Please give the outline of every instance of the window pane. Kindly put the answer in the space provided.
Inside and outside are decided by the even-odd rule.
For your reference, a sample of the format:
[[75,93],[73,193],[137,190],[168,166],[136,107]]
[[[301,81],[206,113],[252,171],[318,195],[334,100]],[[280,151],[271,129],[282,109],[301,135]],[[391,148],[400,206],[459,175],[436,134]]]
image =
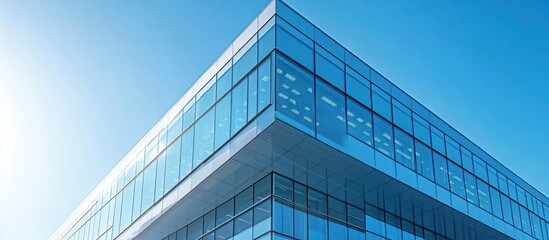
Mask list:
[[331,221],[327,222],[329,223],[329,239],[347,239],[347,227],[343,224],[339,222],[329,220]]
[[448,175],[447,164],[446,158],[439,154],[438,153],[434,153],[434,159],[435,179],[436,183],[441,186],[447,189],[449,189]]
[[257,72],[255,69],[248,77],[248,121],[252,119],[257,113]]
[[467,170],[472,173],[474,172],[473,161],[471,152],[466,149],[463,147],[461,147],[461,152],[462,166]]
[[289,180],[289,179],[282,177],[278,175],[274,175],[274,193],[275,195],[280,197],[289,201],[293,201],[293,181]]
[[391,104],[391,99],[390,95],[386,93],[382,90],[375,86],[373,86],[372,89],[372,93],[373,110],[380,115],[389,120],[392,121]]
[[121,231],[125,229],[131,222],[131,221],[133,206],[134,183],[134,182],[132,181],[131,183],[126,186],[123,192],[122,208],[120,220],[120,229]]
[[269,20],[269,22],[264,25],[259,31],[258,55],[260,59],[262,58],[274,49],[275,43],[275,34],[274,21],[274,17]]
[[325,218],[311,214],[309,214],[309,232],[308,230],[309,239],[322,240],[322,239],[327,240],[327,221]]
[[259,204],[254,207],[254,215],[253,220],[254,224],[253,229],[253,236],[255,237],[259,236],[268,231],[271,229],[271,203],[270,199]]
[[308,234],[307,228],[308,230],[307,223],[307,215],[306,211],[301,209],[302,208],[295,208],[294,211],[294,236],[299,239],[307,239],[307,232]]
[[251,229],[252,225],[252,211],[250,210],[237,217],[234,222],[234,240],[245,240],[252,239],[252,233]]
[[273,210],[273,230],[291,236],[293,235],[293,226],[294,226],[293,222],[294,214],[293,207],[287,204],[277,200],[275,200]]
[[301,126],[307,129],[314,131],[315,116],[314,111],[314,95],[313,91],[314,87],[314,81],[313,77],[310,73],[296,65],[280,55],[277,55],[277,61],[276,65],[277,69],[277,78],[276,82],[277,88],[277,94],[276,107],[277,111],[284,115],[284,120],[294,125]]
[[415,146],[417,167],[417,172],[423,176],[433,181],[434,181],[432,153],[431,149],[422,143],[416,140],[415,142]]
[[468,172],[464,172],[465,182],[466,191],[467,195],[467,201],[471,202],[476,205],[478,205],[477,186],[477,182],[475,177],[469,173]]
[[194,150],[195,148],[194,156],[193,169],[195,168],[203,161],[213,152],[214,136],[214,115],[215,111],[213,109],[209,111],[196,123],[195,127]]
[[218,79],[216,84],[217,86],[217,99],[219,99],[231,88],[232,84],[232,74],[231,61],[229,61],[217,74]]
[[448,162],[448,168],[450,180],[450,190],[454,193],[463,198],[466,198],[464,189],[463,172],[462,168],[452,162]]
[[199,91],[197,95],[196,110],[196,116],[199,117],[207,110],[212,106],[216,99],[215,79],[212,79],[203,89]]
[[503,216],[500,199],[500,193],[494,188],[490,188],[490,193],[492,206],[493,214],[500,218],[503,218]]
[[[133,204],[132,217],[132,221],[134,220],[141,215],[141,204],[143,185],[143,174],[141,174],[136,177],[135,182],[134,200]],[[102,219],[103,221],[103,216]]]
[[234,199],[230,199],[230,200],[217,207],[216,212],[216,226],[218,226],[234,216]]
[[412,118],[411,114],[412,114],[411,110],[399,102],[395,100],[394,102],[393,100],[393,122],[399,127],[411,134],[412,132]]
[[156,136],[151,142],[149,142],[145,149],[145,165],[146,165],[152,161],[157,155],[158,153],[158,140]]
[[166,165],[165,188],[166,190],[170,190],[179,180],[179,174],[181,150],[181,141],[180,137],[177,141],[170,145],[167,150]]
[[254,184],[254,203],[257,203],[271,194],[271,178],[272,177],[268,176],[262,179]]
[[413,138],[409,135],[399,129],[395,128],[395,135],[394,139],[395,145],[395,158],[397,161],[410,169],[414,170],[415,165],[414,160],[414,155]]
[[183,129],[185,129],[192,125],[194,123],[195,119],[195,112],[194,97],[193,100],[184,107],[183,124]]
[[[257,61],[257,45],[255,42],[251,47],[247,45],[251,44],[253,40],[250,40],[240,51],[245,51],[245,53],[234,63],[233,70],[234,78],[234,82],[233,84],[240,80],[247,73],[256,65]],[[239,51],[234,57],[237,58],[240,53]]]
[[371,146],[373,145],[372,140],[373,136],[372,131],[372,115],[371,111],[366,108],[353,100],[351,98],[347,98],[347,117],[348,131],[350,135]]
[[346,85],[346,92],[351,96],[366,106],[371,107],[371,95],[370,82],[365,78],[351,68],[347,66]]
[[144,171],[143,190],[142,205],[141,212],[143,212],[149,208],[153,204],[154,200],[155,186],[156,186],[155,182],[156,174],[156,161],[155,161],[147,167]]
[[429,123],[425,120],[414,113],[413,116],[413,120],[414,136],[423,142],[430,146],[431,144],[430,136]]
[[343,222],[346,222],[347,218],[346,204],[343,202],[337,199],[330,197],[328,197],[328,215],[331,217]]
[[445,152],[445,147],[444,134],[434,126],[431,126],[431,131],[432,145],[433,149],[437,150],[437,151],[443,155],[445,155],[446,151]]
[[215,133],[215,149],[219,148],[223,144],[229,139],[230,135],[230,128],[231,106],[231,96],[232,95],[228,94],[216,104],[216,116],[215,114],[216,119],[215,126],[216,126]]
[[279,18],[277,20],[277,33],[276,35],[277,39],[276,43],[279,50],[286,54],[290,57],[306,67],[310,70],[313,70],[314,64],[313,60],[314,58],[313,45],[313,41],[298,31],[283,20]]
[[488,185],[482,181],[477,181],[478,193],[479,199],[479,203],[480,207],[489,212],[491,212],[491,208],[490,197],[489,192]]
[[447,157],[456,163],[461,165],[461,158],[460,145],[452,139],[447,136],[446,137],[446,145]]
[[344,64],[338,59],[319,45],[315,45],[316,56],[315,59],[316,64],[315,65],[315,70],[318,76],[322,77],[324,79],[339,89],[343,91],[345,88],[345,83]]
[[511,206],[510,204],[510,200],[507,196],[503,195],[501,195],[501,201],[503,213],[503,218],[507,223],[511,224],[513,223]]
[[374,133],[375,149],[392,158],[394,158],[393,132],[392,125],[388,122],[382,118],[374,114]]
[[252,187],[248,187],[248,188],[237,195],[235,197],[235,214],[238,214],[253,205],[253,189]]
[[331,141],[341,146],[345,146],[346,138],[345,99],[343,94],[322,81],[323,80],[317,80],[316,98],[317,124],[316,122],[318,138],[324,137]]
[[172,142],[181,134],[182,130],[182,120],[183,122],[182,116],[182,112],[180,112],[170,123],[168,126],[168,140],[167,142],[168,144]]
[[312,189],[308,189],[308,207],[318,212],[326,214],[327,212],[327,197],[326,195],[322,193]]
[[164,194],[164,185],[165,165],[166,161],[165,163],[166,155],[164,151],[158,158],[156,161],[157,163],[157,171],[155,195],[155,201],[158,201]]
[[204,219],[200,218],[188,225],[188,238],[186,239],[196,239],[203,234],[203,220]]
[[486,164],[483,160],[474,155],[473,154],[474,166],[474,171],[477,176],[485,181],[488,181],[488,178]]
[[232,100],[231,129],[231,133],[234,134],[239,130],[246,124],[247,118],[247,82],[248,81],[244,80],[237,85],[232,91]]
[[194,137],[194,127],[192,127],[187,130],[181,137],[181,160],[179,173],[180,179],[182,179],[192,170],[193,166],[193,154],[194,146],[193,148],[194,141],[193,143]]
[[271,101],[271,60],[269,56],[259,67],[258,70],[258,81],[257,85],[258,91],[258,111],[259,111],[266,107]]

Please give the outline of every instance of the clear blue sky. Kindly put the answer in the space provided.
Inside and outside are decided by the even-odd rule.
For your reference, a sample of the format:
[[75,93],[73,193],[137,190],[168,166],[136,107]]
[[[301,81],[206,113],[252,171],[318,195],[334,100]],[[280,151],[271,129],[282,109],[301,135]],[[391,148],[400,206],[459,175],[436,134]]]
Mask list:
[[[108,1],[0,1],[0,239],[46,239],[109,171],[154,124],[263,8],[268,1],[152,1],[148,2]],[[549,2],[545,1],[312,1],[288,0],[288,3],[372,66],[541,191],[549,195],[547,140],[549,130]]]

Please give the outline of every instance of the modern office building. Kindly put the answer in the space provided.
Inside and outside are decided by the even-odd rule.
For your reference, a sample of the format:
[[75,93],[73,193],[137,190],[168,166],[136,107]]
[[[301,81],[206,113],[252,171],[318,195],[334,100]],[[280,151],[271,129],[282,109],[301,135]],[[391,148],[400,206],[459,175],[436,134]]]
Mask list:
[[344,240],[379,239],[549,239],[549,199],[381,75],[281,1],[275,0],[268,5],[248,27],[165,115],[121,161],[50,238],[66,240],[156,239],[161,240],[204,239],[340,239]]

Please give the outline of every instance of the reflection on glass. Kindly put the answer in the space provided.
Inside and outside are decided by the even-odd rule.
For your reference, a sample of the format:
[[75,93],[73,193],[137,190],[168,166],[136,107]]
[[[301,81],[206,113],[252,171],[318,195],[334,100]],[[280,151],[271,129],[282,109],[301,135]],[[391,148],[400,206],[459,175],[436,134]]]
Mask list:
[[214,139],[214,119],[215,107],[206,113],[195,125],[194,151],[193,168],[194,169],[212,153],[213,153]]
[[215,125],[216,126],[215,133],[215,148],[217,149],[229,139],[230,135],[230,130],[231,108],[231,96],[232,95],[228,94],[216,104],[216,111],[215,118],[216,116]]
[[350,98],[347,98],[347,119],[348,131],[350,135],[371,146],[373,145],[372,138],[373,140],[372,121],[372,112],[360,104]]
[[232,91],[232,106],[231,113],[232,111],[231,118],[231,134],[233,135],[245,125],[247,121],[247,83],[246,79],[239,83]]
[[319,79],[317,80],[316,99],[316,111],[317,115],[316,117],[317,121],[316,126],[318,135],[326,138],[342,146],[345,145],[346,139],[346,123],[345,102],[345,98],[344,94],[333,88]]
[[374,114],[374,135],[375,149],[392,158],[394,158],[393,132],[393,129],[391,124],[382,118]]
[[395,159],[400,163],[412,170],[416,169],[415,168],[414,157],[414,151],[413,140],[411,136],[404,132],[399,129],[395,128],[395,135],[394,139],[395,145]]

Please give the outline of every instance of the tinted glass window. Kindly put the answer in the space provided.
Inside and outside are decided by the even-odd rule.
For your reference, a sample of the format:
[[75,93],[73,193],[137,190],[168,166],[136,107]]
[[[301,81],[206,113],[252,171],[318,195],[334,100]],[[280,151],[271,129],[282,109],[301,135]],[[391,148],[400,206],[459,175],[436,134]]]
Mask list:
[[372,96],[373,110],[380,115],[389,120],[392,121],[391,104],[391,97],[386,93],[382,90],[375,86],[373,86],[372,89]]
[[277,20],[277,33],[276,35],[277,39],[276,43],[278,49],[310,70],[314,70],[314,62],[313,41],[298,31],[283,20],[279,18]]
[[425,120],[414,113],[413,116],[413,120],[414,136],[423,142],[430,146],[431,144],[429,123]]
[[229,62],[218,72],[217,77],[218,77],[216,85],[217,85],[217,99],[219,99],[231,88],[232,84],[232,73],[231,62]]
[[163,153],[159,155],[158,159],[156,160],[157,164],[156,182],[155,195],[155,201],[159,200],[164,194],[164,183],[165,171],[166,155],[164,151]]
[[284,120],[295,125],[304,127],[305,129],[314,130],[315,117],[314,108],[314,78],[310,73],[281,56],[277,55],[277,61],[276,65],[277,69],[277,79],[276,83],[277,87],[277,96],[276,107],[277,111],[284,115]]
[[347,98],[347,125],[348,133],[363,142],[371,146],[372,146],[373,131],[372,130],[372,112],[360,104],[349,98]]
[[347,66],[346,85],[346,92],[351,96],[366,106],[371,107],[371,95],[370,82],[365,78],[351,68]]
[[216,126],[215,133],[215,148],[217,149],[229,139],[230,135],[230,130],[231,108],[231,96],[232,95],[228,94],[216,104],[215,125]]
[[154,200],[155,189],[156,167],[156,162],[154,162],[148,166],[146,167],[144,171],[143,186],[142,207],[141,212],[143,212],[149,208],[153,204]]
[[415,154],[417,166],[417,172],[423,176],[433,181],[434,181],[433,162],[432,157],[432,153],[431,149],[422,143],[416,140],[415,143]]
[[258,71],[258,81],[257,85],[258,91],[258,110],[261,110],[269,104],[270,104],[271,94],[271,62],[270,58],[268,58],[259,66]]
[[491,212],[491,207],[489,191],[488,185],[482,181],[477,181],[478,193],[479,199],[479,203],[480,207],[489,212]]
[[252,119],[257,113],[257,72],[255,69],[248,77],[248,121]]
[[232,134],[236,133],[239,130],[246,124],[247,120],[247,82],[246,80],[239,83],[232,91],[232,105],[231,112],[232,110],[231,119],[231,130]]
[[445,155],[446,151],[445,152],[445,147],[444,134],[434,126],[431,126],[431,130],[432,148],[436,150],[443,155]]
[[316,73],[321,77],[339,89],[343,91],[345,90],[345,81],[344,64],[338,59],[330,53],[318,45],[316,45],[315,49],[316,53],[315,62],[316,62],[315,69]]
[[433,156],[434,160],[435,176],[435,180],[437,184],[447,189],[449,189],[448,173],[447,164],[446,158],[437,153],[434,153]]
[[181,145],[180,139],[178,139],[178,140],[169,146],[167,150],[166,162],[165,185],[166,189],[168,190],[172,188],[179,180],[180,157]]
[[399,129],[395,128],[395,134],[394,138],[395,146],[395,159],[400,163],[409,168],[413,170],[415,169],[414,157],[414,153],[413,138],[409,135]]
[[460,145],[455,141],[447,136],[446,137],[446,143],[447,157],[451,160],[460,165],[461,165],[461,158]]
[[183,129],[185,129],[192,125],[193,124],[195,120],[195,112],[194,97],[193,100],[184,107],[183,124]]
[[320,80],[317,80],[316,99],[317,122],[316,124],[318,137],[324,137],[340,145],[344,145],[346,141],[346,124],[345,101],[345,95],[329,85]]
[[481,159],[474,155],[473,156],[474,167],[474,171],[477,176],[485,181],[488,181],[486,163]]
[[448,162],[448,167],[450,183],[450,190],[454,193],[458,195],[463,198],[466,198],[465,193],[464,187],[463,172],[462,168],[452,162]]
[[189,129],[182,135],[181,140],[181,152],[180,175],[180,179],[184,178],[191,170],[193,167],[193,161],[194,139],[194,127]]
[[175,140],[181,133],[182,131],[182,120],[183,122],[182,116],[182,112],[180,112],[170,123],[168,126],[167,141],[168,144]]
[[195,168],[203,161],[213,152],[214,140],[214,114],[216,110],[212,109],[205,114],[196,124],[195,127],[194,150],[193,168]]
[[214,79],[212,79],[197,95],[196,110],[196,116],[199,117],[209,108],[212,106],[216,99],[215,84]]
[[393,121],[396,125],[404,130],[409,133],[412,134],[412,118],[411,114],[412,114],[411,110],[399,102],[397,101],[393,101]]
[[242,54],[240,58],[238,58],[241,53],[239,52],[235,55],[235,59],[237,59],[233,66],[234,82],[238,81],[256,65],[257,61],[257,44],[254,43],[253,45],[249,46],[252,42],[248,42],[240,51],[244,51],[246,52]]
[[393,132],[393,129],[391,124],[382,118],[374,114],[374,135],[375,149],[392,158],[394,158]]

